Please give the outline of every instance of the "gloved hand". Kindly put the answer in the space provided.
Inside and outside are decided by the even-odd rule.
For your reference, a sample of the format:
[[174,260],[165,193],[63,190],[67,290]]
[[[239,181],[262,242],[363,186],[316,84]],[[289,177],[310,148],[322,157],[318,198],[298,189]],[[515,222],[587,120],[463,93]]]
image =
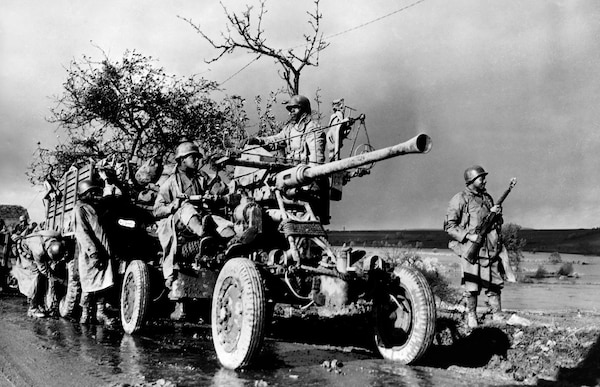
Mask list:
[[171,212],[173,214],[180,208],[181,208],[183,204],[187,199],[179,197],[176,197],[172,203]]

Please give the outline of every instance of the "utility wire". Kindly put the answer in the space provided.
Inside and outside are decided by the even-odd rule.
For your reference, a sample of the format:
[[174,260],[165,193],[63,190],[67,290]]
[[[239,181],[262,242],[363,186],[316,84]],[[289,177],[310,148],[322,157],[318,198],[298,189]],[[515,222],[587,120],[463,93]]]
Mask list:
[[395,11],[393,11],[387,14],[372,20],[359,25],[329,36],[328,36],[323,39],[330,39],[347,33],[361,28],[374,23],[391,16],[398,13],[415,6],[425,1],[426,0],[419,0],[415,2],[401,8]]
[[[364,27],[384,19],[398,13],[415,6],[425,1],[426,0],[419,0],[399,9],[377,18],[359,25],[337,33],[328,36],[323,38],[327,40],[347,33]],[[225,83],[230,80],[244,70],[261,57],[261,55],[259,55],[229,77],[221,83],[221,85]],[[292,47],[286,50],[291,50],[295,48],[301,47],[307,45],[305,44]]]
[[262,55],[258,55],[258,56],[245,65],[239,70],[220,83],[221,85],[225,83],[247,68],[248,67],[254,62],[258,60],[261,56]]

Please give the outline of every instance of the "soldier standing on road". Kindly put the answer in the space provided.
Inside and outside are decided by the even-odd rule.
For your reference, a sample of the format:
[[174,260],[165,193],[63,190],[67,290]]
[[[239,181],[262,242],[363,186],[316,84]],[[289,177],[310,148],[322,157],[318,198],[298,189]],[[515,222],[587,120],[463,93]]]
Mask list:
[[[286,160],[297,163],[312,164],[320,164],[325,163],[326,134],[311,118],[312,112],[310,102],[304,95],[293,95],[286,106],[290,119],[280,132],[274,135],[263,137],[251,137],[245,142],[249,145],[263,145],[272,150],[285,146]],[[304,194],[309,196],[307,201],[311,203],[316,216],[320,218],[322,224],[329,224],[329,182],[328,177],[322,177],[308,187],[304,187],[298,191],[300,195]]]
[[102,188],[89,180],[82,180],[78,186],[78,201],[74,209],[74,231],[79,253],[78,258],[78,267],[82,293],[80,303],[82,310],[80,323],[87,324],[92,322],[93,310],[93,302],[95,302],[96,310],[95,316],[98,323],[111,326],[115,321],[106,314],[105,305],[107,292],[114,284],[111,251],[105,230],[99,221],[98,206],[102,193]]
[[[21,243],[21,251],[12,270],[13,274],[17,279],[20,292],[28,298],[29,307],[27,315],[31,317],[40,318],[46,317],[47,314],[55,315],[58,307],[54,284],[52,269],[52,262],[60,259],[64,253],[64,245],[60,239],[60,233],[53,231],[43,230],[28,235],[22,238]],[[46,296],[49,297],[49,310],[46,310],[44,300]]]
[[501,213],[501,207],[494,204],[492,197],[486,192],[486,178],[487,172],[480,166],[476,165],[465,170],[464,175],[466,186],[464,190],[458,193],[450,200],[444,224],[444,229],[452,239],[449,243],[449,247],[461,258],[462,278],[461,282],[465,291],[467,311],[467,325],[472,328],[478,325],[476,312],[478,296],[481,290],[485,290],[494,320],[501,320],[501,305],[500,296],[503,285],[503,279],[499,270],[500,260],[499,255],[502,249],[500,238],[500,222],[497,223],[495,228],[485,236],[485,240],[474,263],[470,263],[465,257],[469,242],[477,242],[478,235],[475,230],[482,220],[491,212]]

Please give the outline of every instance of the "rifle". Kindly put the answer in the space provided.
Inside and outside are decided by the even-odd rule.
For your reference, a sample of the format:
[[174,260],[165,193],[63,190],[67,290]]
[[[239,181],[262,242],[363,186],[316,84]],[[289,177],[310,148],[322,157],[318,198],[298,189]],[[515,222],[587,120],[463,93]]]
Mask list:
[[[467,251],[464,256],[470,264],[474,264],[477,260],[478,253],[487,234],[491,231],[499,216],[497,212],[489,212],[488,214],[474,230],[478,237],[476,242],[469,241]],[[516,184],[517,180],[516,178],[512,178],[508,188],[498,200],[496,204],[500,206]]]

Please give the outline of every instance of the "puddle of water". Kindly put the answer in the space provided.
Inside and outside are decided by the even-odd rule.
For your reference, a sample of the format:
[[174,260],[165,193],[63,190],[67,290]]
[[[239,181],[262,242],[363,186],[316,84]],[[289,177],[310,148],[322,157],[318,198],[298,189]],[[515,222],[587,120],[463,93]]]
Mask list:
[[[571,263],[578,278],[554,278],[534,279],[532,283],[506,283],[502,295],[503,308],[507,310],[542,310],[554,312],[565,311],[580,311],[600,313],[600,257],[571,254],[561,254],[562,262],[561,264],[548,264],[549,253],[535,253],[525,252],[521,268],[525,272],[534,273],[540,265],[548,272],[557,272],[563,263]],[[442,274],[446,276],[452,285],[458,288],[460,287],[460,268],[458,264],[458,258],[452,251],[441,249],[432,250],[424,249],[417,252],[424,259],[430,260],[435,265],[441,267]],[[399,249],[389,248],[371,248],[369,252],[384,255]]]

